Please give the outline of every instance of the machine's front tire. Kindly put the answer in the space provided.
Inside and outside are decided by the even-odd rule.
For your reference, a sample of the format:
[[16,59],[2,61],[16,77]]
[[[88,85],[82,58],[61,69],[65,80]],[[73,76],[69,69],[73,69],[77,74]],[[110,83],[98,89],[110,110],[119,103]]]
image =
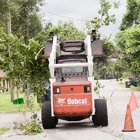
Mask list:
[[95,99],[95,115],[92,116],[92,120],[95,126],[108,126],[108,118],[107,107],[106,100],[100,99]]
[[42,125],[44,129],[55,128],[57,123],[57,118],[56,117],[52,117],[51,114],[51,102],[49,101],[44,101],[42,104]]

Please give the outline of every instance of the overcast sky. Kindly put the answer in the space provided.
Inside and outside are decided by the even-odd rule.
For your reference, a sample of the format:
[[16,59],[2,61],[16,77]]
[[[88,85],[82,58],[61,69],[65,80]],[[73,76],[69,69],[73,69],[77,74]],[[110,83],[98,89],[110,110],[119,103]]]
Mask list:
[[[81,29],[84,27],[85,27],[86,20],[92,20],[97,14],[98,9],[99,11],[100,5],[99,0],[45,0],[45,7],[44,5],[41,9],[41,14],[45,17],[43,18],[47,21],[51,20],[54,25],[56,25],[57,24],[59,20],[68,21],[73,21],[74,25],[80,29]],[[110,13],[115,14],[116,18],[116,22],[115,24],[111,24],[107,27],[102,27],[102,29],[100,31],[103,37],[104,36],[108,36],[111,34],[113,34],[113,36],[118,32],[118,28],[121,22],[123,14],[125,13],[126,9],[126,0],[120,0],[121,7],[120,5],[119,9],[112,9]],[[115,1],[113,0],[108,0],[112,3]],[[117,1],[119,0],[114,0]]]

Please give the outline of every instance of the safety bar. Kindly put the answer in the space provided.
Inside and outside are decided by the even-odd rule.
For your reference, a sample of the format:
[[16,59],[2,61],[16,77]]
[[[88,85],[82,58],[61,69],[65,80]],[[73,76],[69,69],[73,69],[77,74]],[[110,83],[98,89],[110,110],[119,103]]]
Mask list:
[[70,63],[66,63],[64,64],[50,64],[49,66],[56,68],[60,68],[69,67],[88,67],[88,63],[72,63],[68,64]]

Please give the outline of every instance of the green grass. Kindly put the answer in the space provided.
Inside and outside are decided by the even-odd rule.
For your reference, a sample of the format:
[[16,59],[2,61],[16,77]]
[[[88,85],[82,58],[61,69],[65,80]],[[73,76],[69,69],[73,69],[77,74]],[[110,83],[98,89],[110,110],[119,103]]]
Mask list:
[[120,81],[120,78],[117,82],[117,83],[120,87],[125,88],[125,81],[128,81],[126,79],[122,79],[122,81]]
[[131,86],[130,88],[133,90],[138,91],[140,91],[140,87]]
[[0,130],[0,135],[1,135],[8,131],[9,129],[10,128],[1,127]]
[[[22,104],[13,104],[13,102],[11,102],[11,98],[10,100],[11,96],[10,93],[0,93],[0,113],[8,113],[13,112],[26,111],[30,111],[29,106],[28,108],[26,103]],[[33,110],[39,110],[40,108],[40,106],[37,102],[35,98],[34,100],[34,105]],[[21,93],[23,94],[20,94],[19,98],[24,98],[25,94]],[[16,95],[15,96],[16,98]]]
[[117,82],[119,83],[117,83],[120,87],[125,88],[125,84],[123,83]]
[[[117,83],[120,87],[125,88],[125,81],[129,81],[126,79],[122,79],[122,82],[118,81],[117,82]],[[135,87],[136,86],[130,86],[130,89],[137,91],[140,91],[140,87],[139,86]]]

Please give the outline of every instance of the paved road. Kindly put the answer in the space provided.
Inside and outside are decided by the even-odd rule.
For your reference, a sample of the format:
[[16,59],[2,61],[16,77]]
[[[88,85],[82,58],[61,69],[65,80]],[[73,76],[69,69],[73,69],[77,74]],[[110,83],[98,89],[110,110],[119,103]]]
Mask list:
[[[126,110],[126,107],[132,92],[130,89],[122,88],[118,87],[115,80],[104,80],[100,82],[106,87],[100,90],[100,94],[106,97],[107,99],[108,110],[109,120],[109,126],[107,127],[94,127],[91,121],[91,118],[78,122],[69,122],[60,120],[58,125],[56,129],[44,130],[44,132],[36,136],[25,136],[17,135],[12,129],[0,137],[0,140],[20,140],[18,139],[25,140],[98,140],[140,140],[140,109],[135,110],[132,114],[133,117],[134,127],[136,130],[136,132],[121,132],[124,127],[124,122]],[[13,121],[17,121],[20,120],[22,115],[18,114],[9,113],[7,114],[0,114],[0,127],[3,126],[8,127],[12,127],[13,123]],[[140,100],[140,92],[138,92],[134,91],[134,92],[139,102]]]

